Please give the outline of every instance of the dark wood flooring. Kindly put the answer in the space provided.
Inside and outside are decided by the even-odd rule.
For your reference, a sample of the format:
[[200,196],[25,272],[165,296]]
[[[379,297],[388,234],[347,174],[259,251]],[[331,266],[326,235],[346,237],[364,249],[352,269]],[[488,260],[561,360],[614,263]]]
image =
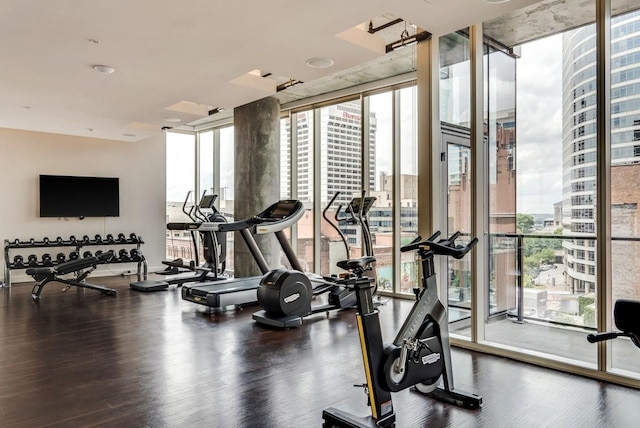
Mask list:
[[[92,290],[59,292],[63,285],[52,283],[45,287],[40,303],[31,302],[31,284],[14,284],[12,288],[0,289],[0,427],[320,427],[322,409],[333,406],[362,415],[369,414],[363,390],[351,385],[365,382],[353,310],[310,317],[302,328],[285,331],[265,330],[250,320],[256,306],[224,313],[208,313],[205,307],[182,301],[179,289],[147,294],[129,290],[127,278],[91,278],[92,282],[117,288],[117,297],[104,296]],[[454,348],[455,386],[484,396],[483,409],[474,412],[433,401],[409,390],[394,394],[398,427],[636,427],[640,420],[640,391]],[[411,307],[410,301],[391,301],[380,310],[387,340]]]

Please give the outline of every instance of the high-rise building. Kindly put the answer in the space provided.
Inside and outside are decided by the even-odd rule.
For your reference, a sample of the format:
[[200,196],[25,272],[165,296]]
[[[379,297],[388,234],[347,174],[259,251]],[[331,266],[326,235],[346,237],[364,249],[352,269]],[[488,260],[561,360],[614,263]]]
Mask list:
[[[297,198],[303,201],[313,201],[313,181],[321,178],[321,201],[326,204],[337,191],[343,193],[336,202],[345,204],[362,189],[362,144],[361,135],[363,124],[360,103],[356,101],[333,105],[319,109],[320,115],[319,125],[320,129],[320,173],[314,175],[313,118],[312,114],[298,114],[296,135],[297,167]],[[290,142],[290,121],[283,121],[281,131],[288,139],[283,141],[281,169],[281,193],[285,195],[289,194],[287,189],[291,174],[289,160],[291,156],[288,146]],[[369,139],[369,157],[374,160],[377,123],[375,113],[369,115],[368,125]],[[370,183],[375,183],[375,165],[370,163],[368,177]]]
[[[563,186],[562,221],[565,234],[593,237],[596,223],[596,161],[596,30],[594,24],[563,34]],[[629,210],[635,210],[640,199],[640,191],[635,191],[632,178],[640,176],[640,10],[612,18],[611,34],[611,144],[612,228],[618,237],[638,232],[634,225],[623,219],[629,216]],[[595,239],[572,239],[563,241],[565,252],[568,285],[574,293],[595,291],[596,273]]]

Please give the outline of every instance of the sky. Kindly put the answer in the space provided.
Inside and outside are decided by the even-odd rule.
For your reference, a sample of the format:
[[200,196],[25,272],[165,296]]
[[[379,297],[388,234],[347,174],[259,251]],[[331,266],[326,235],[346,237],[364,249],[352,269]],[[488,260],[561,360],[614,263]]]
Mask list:
[[562,35],[559,34],[521,46],[521,58],[517,60],[517,104],[516,108],[517,124],[516,135],[517,153],[517,213],[553,213],[553,204],[562,201]]

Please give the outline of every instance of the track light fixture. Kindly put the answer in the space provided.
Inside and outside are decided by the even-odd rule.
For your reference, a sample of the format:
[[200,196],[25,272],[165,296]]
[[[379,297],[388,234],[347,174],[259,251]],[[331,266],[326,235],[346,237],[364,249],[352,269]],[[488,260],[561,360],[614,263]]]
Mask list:
[[388,53],[398,49],[406,47],[421,41],[429,39],[431,37],[431,33],[424,31],[418,32],[413,35],[409,35],[407,28],[407,22],[401,18],[397,18],[375,28],[372,21],[369,22],[368,31],[370,34],[374,34],[380,31],[400,23],[404,23],[404,30],[401,32],[399,40],[390,43],[385,46],[386,53]]
[[409,36],[405,29],[401,34],[400,39],[394,42],[390,43],[386,45],[386,53],[409,46],[421,41],[429,39],[431,37],[431,33],[424,31],[415,34],[411,36]]

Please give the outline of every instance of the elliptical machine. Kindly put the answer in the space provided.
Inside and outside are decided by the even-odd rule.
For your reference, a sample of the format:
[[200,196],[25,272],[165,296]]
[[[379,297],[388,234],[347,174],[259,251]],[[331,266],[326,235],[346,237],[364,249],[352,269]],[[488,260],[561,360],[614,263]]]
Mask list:
[[[223,276],[226,266],[226,231],[198,231],[202,240],[205,261],[199,266],[199,253],[195,230],[189,229],[182,230],[189,230],[194,250],[194,259],[188,265],[181,259],[161,262],[168,267],[157,274],[169,276],[163,280],[144,280],[131,283],[130,288],[137,291],[148,292],[166,290],[170,284],[175,284],[179,287],[188,282],[199,282],[223,280],[227,278]],[[186,207],[192,192],[189,191],[181,209],[193,222],[204,223],[227,223],[227,219],[215,208],[214,204],[217,198],[216,194],[208,194],[204,191],[199,203],[191,206],[188,211]],[[166,227],[170,229],[170,223]]]
[[[226,232],[200,232],[204,253],[204,262],[201,267],[208,269],[217,274],[224,273],[226,266]],[[183,204],[182,209],[183,213],[193,222],[221,222],[226,223],[227,219],[215,208],[214,204],[218,196],[215,194],[207,195],[205,190],[198,204],[191,206],[189,210],[186,208],[190,198],[192,191],[188,191],[187,195]],[[162,261],[167,267],[165,270],[157,273],[163,275],[173,275],[190,271],[193,272],[196,266],[200,266],[198,246],[196,236],[196,231],[190,230],[191,239],[194,250],[194,258],[191,263],[187,264],[180,258],[169,261]]]
[[[343,277],[306,274],[297,270],[278,269],[268,272],[261,281],[257,292],[258,302],[263,309],[253,314],[252,318],[259,324],[279,328],[287,328],[301,326],[303,318],[312,314],[334,310],[354,307],[356,303],[356,294],[354,288],[348,285],[344,280],[364,275],[365,271],[373,271],[375,263],[369,226],[366,216],[376,199],[375,197],[366,197],[364,190],[361,198],[353,198],[344,213],[340,204],[334,216],[335,222],[329,219],[327,212],[340,194],[336,193],[323,211],[323,217],[338,233],[345,247],[347,258],[350,254],[350,248],[347,239],[338,226],[340,222],[360,226],[364,245],[364,254],[362,258],[341,260],[336,265],[347,272]],[[312,298],[328,292],[328,303],[324,305],[312,306]]]
[[[367,382],[363,385],[371,408],[371,417],[358,417],[335,408],[329,408],[323,411],[323,427],[392,427],[395,423],[395,414],[390,394],[414,386],[416,391],[445,402],[471,409],[478,409],[483,401],[480,396],[454,389],[446,309],[438,297],[437,284],[433,260],[435,255],[445,255],[460,259],[478,242],[475,237],[467,246],[455,246],[455,240],[460,236],[459,232],[446,239],[435,241],[441,232],[437,232],[423,242],[419,237],[409,244],[401,248],[402,252],[417,251],[422,265],[422,287],[414,289],[416,302],[393,342],[385,348],[383,344],[378,311],[374,309],[372,301],[372,281],[360,281],[353,284],[357,297],[357,322]],[[441,377],[445,388],[438,386]]]

